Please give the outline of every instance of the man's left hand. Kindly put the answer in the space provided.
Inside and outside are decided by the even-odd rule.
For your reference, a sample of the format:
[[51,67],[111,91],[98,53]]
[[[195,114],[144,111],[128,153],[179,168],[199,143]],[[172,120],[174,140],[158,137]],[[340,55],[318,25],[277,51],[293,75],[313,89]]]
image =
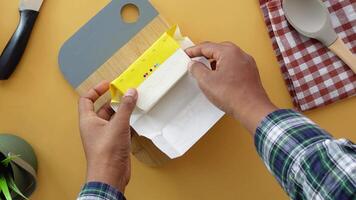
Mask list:
[[102,182],[113,186],[123,193],[130,179],[131,172],[130,157],[131,137],[129,121],[132,113],[135,107],[138,96],[137,91],[133,89],[129,90],[124,96],[117,113],[112,110],[109,104],[104,105],[98,112],[94,112],[94,104],[102,95],[108,91],[109,87],[109,82],[103,82],[91,89],[79,99],[80,130],[85,153],[87,161],[87,182]]

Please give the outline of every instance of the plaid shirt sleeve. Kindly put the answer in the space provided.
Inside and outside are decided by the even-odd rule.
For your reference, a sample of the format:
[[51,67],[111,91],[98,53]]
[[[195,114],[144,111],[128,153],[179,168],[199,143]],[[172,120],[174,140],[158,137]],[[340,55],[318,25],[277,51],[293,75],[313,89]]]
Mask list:
[[77,200],[126,200],[122,193],[120,192],[115,188],[111,186],[104,183],[96,182],[89,182],[84,185],[81,191]]
[[255,138],[255,144],[260,155],[268,169],[276,178],[280,184],[292,199],[315,199],[350,200],[355,199],[356,189],[356,145],[351,142],[344,139],[338,140],[333,139],[329,134],[307,118],[298,113],[291,110],[279,110],[269,115],[263,120],[256,133]]

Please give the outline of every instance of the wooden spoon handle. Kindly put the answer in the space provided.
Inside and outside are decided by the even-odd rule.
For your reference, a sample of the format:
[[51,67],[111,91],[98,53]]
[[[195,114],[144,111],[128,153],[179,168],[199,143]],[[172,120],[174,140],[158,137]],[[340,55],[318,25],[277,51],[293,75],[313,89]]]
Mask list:
[[350,51],[340,37],[328,48],[332,51],[337,55],[352,69],[355,74],[356,72],[356,55],[355,57],[351,51]]

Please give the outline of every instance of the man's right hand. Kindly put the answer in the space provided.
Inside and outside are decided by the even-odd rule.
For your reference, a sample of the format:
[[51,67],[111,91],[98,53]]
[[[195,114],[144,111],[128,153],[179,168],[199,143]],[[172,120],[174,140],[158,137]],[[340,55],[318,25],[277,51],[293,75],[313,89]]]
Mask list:
[[257,67],[253,58],[244,52],[234,44],[229,42],[219,43],[221,44],[206,42],[186,50],[186,53],[191,57],[196,57],[203,56],[216,62],[215,70],[210,70],[203,64],[199,62],[194,62],[190,63],[189,69],[191,73],[196,79],[201,89],[210,101],[228,114],[232,115],[246,126],[253,135],[257,127],[264,117],[277,109],[270,101],[262,85]]

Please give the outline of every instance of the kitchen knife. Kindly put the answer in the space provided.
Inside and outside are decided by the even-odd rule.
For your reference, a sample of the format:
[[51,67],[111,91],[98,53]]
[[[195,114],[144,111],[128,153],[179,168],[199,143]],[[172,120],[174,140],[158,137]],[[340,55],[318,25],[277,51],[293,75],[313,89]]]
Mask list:
[[25,50],[33,28],[41,6],[44,0],[20,0],[20,4],[19,8],[20,14],[20,19],[19,24],[15,32],[10,40],[6,46],[3,52],[0,57],[0,80],[7,80],[11,75],[14,71],[20,60]]

